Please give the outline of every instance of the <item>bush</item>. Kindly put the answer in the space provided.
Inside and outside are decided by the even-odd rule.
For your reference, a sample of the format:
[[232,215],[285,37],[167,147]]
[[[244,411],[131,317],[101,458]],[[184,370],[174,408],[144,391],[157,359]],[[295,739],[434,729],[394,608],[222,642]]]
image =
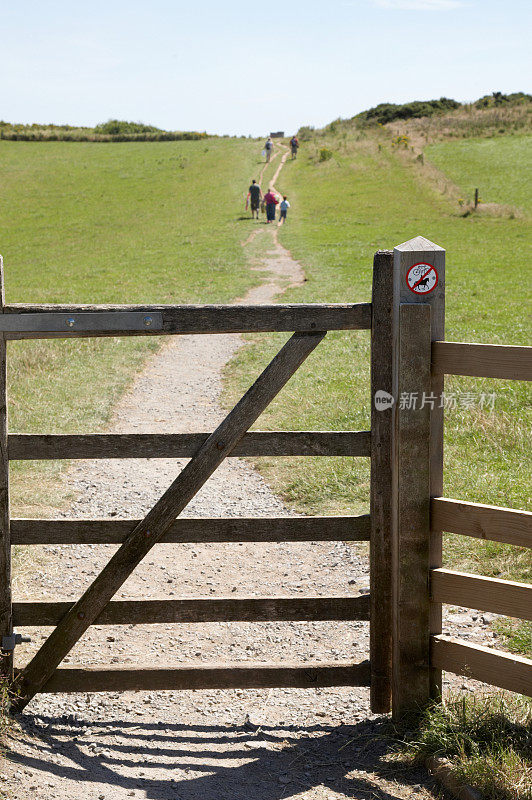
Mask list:
[[423,117],[430,116],[434,114],[459,108],[461,104],[452,99],[446,98],[440,98],[439,100],[419,101],[415,101],[404,104],[396,104],[384,103],[359,114],[352,118],[363,124],[379,123],[382,125],[397,120],[403,120],[415,117]]
[[319,151],[319,161],[322,162],[329,160],[332,158],[333,154],[332,150],[326,147],[322,147]]
[[113,119],[95,126],[94,132],[100,134],[116,135],[123,134],[154,133],[161,132],[161,129],[141,123],[137,123]]

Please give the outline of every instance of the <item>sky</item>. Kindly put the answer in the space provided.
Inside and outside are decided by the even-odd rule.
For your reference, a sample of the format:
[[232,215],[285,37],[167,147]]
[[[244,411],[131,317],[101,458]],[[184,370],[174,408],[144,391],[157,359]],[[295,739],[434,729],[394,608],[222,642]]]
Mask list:
[[171,130],[197,130],[220,134],[261,136],[273,129],[293,133],[302,125],[321,126],[339,117],[346,118],[379,103],[448,97],[467,102],[494,91],[531,91],[532,66],[530,41],[532,1],[528,0],[267,0],[93,0],[87,3],[58,0],[27,0],[23,3],[5,3],[0,13],[2,60],[0,84],[0,119],[16,122],[35,122],[92,126],[111,118],[140,121]]

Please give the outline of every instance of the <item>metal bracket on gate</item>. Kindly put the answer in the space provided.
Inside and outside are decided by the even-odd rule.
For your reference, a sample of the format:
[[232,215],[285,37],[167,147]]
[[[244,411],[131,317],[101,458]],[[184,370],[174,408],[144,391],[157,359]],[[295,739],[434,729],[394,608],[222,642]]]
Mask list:
[[0,314],[0,332],[27,333],[45,332],[50,333],[81,332],[162,330],[163,321],[161,312],[144,312],[106,311],[104,312],[74,312],[70,314],[66,313],[54,312]]
[[14,651],[16,645],[27,642],[31,642],[31,637],[16,633],[12,633],[11,635],[3,636],[1,642],[1,650],[5,652],[9,652]]

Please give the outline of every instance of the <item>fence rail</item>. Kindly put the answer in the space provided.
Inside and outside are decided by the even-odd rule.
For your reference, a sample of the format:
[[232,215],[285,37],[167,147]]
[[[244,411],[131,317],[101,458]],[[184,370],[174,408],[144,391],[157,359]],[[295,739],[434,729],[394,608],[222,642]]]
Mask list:
[[[172,623],[286,621],[351,620],[369,621],[369,593],[360,596],[300,597],[233,597],[203,598],[199,597],[178,599],[111,601],[95,621],[99,625],[116,625]],[[20,626],[55,626],[75,604],[69,601],[58,602],[26,601],[13,603],[14,624]]]
[[510,616],[532,621],[532,586],[521,583],[443,569],[432,569],[430,573],[431,601],[456,605]]
[[529,381],[532,380],[532,347],[504,345],[497,345],[440,341],[435,341],[432,345],[432,367],[434,373]]
[[[10,460],[130,458],[193,458],[211,435],[207,432],[180,434],[87,434],[71,435],[49,434],[11,434],[8,438],[8,454]],[[370,457],[371,435],[369,431],[270,431],[246,433],[228,455],[229,457],[244,456],[339,456]]]
[[244,306],[232,305],[115,305],[9,305],[4,307],[0,320],[0,330],[6,340],[48,338],[68,338],[110,336],[236,333],[261,332],[290,332],[371,329],[371,303],[351,304],[291,304]]
[[[143,665],[129,668],[117,667],[94,668],[86,667],[59,667],[39,691],[46,692],[84,692],[142,690],[227,689],[286,688],[313,688],[337,686],[370,686],[370,670],[368,660],[358,663],[349,662],[332,664],[311,662],[300,664],[282,662],[251,665],[201,665],[166,668]],[[22,677],[19,671],[15,677]]]
[[481,504],[441,497],[431,499],[431,526],[433,530],[446,531],[477,538],[525,547],[532,547],[532,513],[526,511]]
[[523,657],[502,652],[478,645],[470,644],[443,635],[431,636],[430,658],[434,667],[482,681],[488,684],[525,695],[532,696],[532,660]]
[[[355,516],[215,518],[177,518],[161,540],[160,544],[226,542],[351,541],[370,541],[370,514]],[[140,520],[114,519],[87,520],[65,519],[25,519],[13,518],[11,522],[11,541],[13,545],[72,544],[121,544],[140,522]]]

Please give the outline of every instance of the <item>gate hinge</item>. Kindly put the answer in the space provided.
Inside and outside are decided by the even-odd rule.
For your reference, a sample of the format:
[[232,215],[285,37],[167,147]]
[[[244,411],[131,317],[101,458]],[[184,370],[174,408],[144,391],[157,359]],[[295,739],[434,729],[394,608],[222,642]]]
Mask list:
[[11,635],[3,636],[1,642],[1,647],[2,651],[7,652],[14,651],[16,645],[27,642],[31,642],[31,637],[16,633],[12,633]]

